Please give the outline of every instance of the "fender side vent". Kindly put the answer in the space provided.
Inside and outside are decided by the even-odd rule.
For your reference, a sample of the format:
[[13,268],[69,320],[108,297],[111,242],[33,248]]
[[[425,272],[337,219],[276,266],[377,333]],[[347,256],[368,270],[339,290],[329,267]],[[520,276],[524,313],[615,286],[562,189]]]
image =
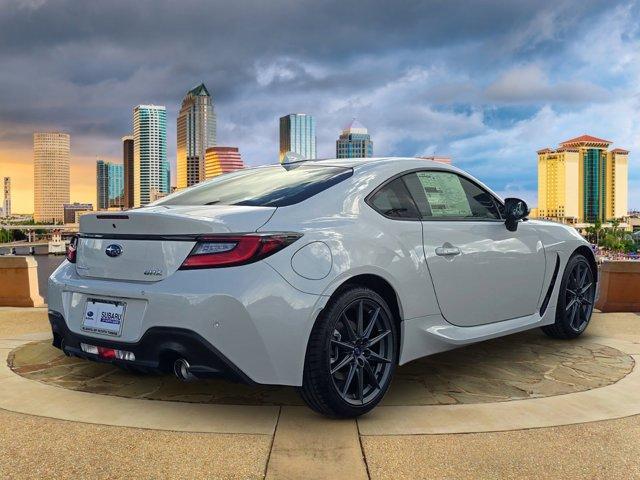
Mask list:
[[543,316],[548,306],[555,284],[559,270],[560,261],[559,257],[556,253],[556,259],[554,271],[548,290],[540,308],[540,316]]

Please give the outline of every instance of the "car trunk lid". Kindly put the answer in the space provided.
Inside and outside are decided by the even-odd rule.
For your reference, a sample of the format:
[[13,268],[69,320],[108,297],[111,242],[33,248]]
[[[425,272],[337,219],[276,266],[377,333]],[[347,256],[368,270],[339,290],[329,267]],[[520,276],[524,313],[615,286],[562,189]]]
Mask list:
[[198,235],[254,232],[268,221],[276,208],[269,207],[227,206],[156,206],[122,212],[107,212],[83,215],[80,220],[80,231],[76,267],[79,275],[94,278],[149,282],[159,281],[171,275],[179,268],[194,246]]

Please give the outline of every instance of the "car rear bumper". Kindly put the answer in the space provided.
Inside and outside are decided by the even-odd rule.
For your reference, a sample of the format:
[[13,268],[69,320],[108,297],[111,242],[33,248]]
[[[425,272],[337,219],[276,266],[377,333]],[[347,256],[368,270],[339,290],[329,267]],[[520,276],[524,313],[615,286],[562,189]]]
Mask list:
[[[208,341],[197,333],[184,328],[155,327],[148,330],[139,341],[134,343],[120,342],[75,334],[68,329],[63,316],[59,312],[49,311],[49,321],[51,325],[53,337],[53,346],[62,350],[65,354],[94,361],[128,367],[132,366],[151,371],[167,373],[173,371],[173,363],[178,359],[186,359],[191,366],[191,373],[198,378],[206,378],[219,376],[250,384],[255,383]],[[135,355],[135,360],[108,359],[96,354],[88,353],[82,349],[82,344],[130,352]]]
[[[78,275],[73,264],[66,262],[49,278],[48,304],[52,315],[52,329],[67,353],[104,362],[99,356],[82,351],[79,343],[134,352],[136,361],[114,360],[109,361],[155,369],[167,370],[165,359],[175,352],[193,366],[201,366],[202,375],[221,373],[253,383],[300,386],[302,381],[307,342],[315,319],[326,301],[325,297],[301,292],[290,285],[271,267],[262,262],[244,266],[209,270],[178,271],[164,280],[147,283],[85,278]],[[92,299],[123,302],[126,306],[121,334],[115,336],[83,330],[83,320],[86,303]]]

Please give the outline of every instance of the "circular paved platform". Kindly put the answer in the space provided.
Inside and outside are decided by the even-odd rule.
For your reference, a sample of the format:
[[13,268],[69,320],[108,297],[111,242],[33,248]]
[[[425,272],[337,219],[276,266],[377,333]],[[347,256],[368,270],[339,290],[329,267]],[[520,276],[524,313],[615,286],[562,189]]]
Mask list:
[[[392,386],[382,405],[389,406],[413,406],[471,404],[509,401],[569,394],[611,385],[630,373],[634,365],[633,357],[617,349],[596,343],[556,341],[543,336],[536,331],[485,342],[418,360],[399,368]],[[14,372],[28,379],[77,391],[139,399],[230,405],[302,405],[301,401],[293,388],[243,385],[222,380],[208,380],[185,384],[169,375],[134,375],[112,366],[64,356],[47,341],[24,344],[10,353],[8,363]]]
[[[577,424],[640,415],[640,327],[634,314],[598,315],[590,331],[577,340],[567,342],[551,340],[534,331],[478,344],[416,361],[399,368],[397,377],[382,405],[357,420],[357,432],[362,436],[492,432]],[[328,422],[303,407],[293,388],[273,387],[250,387],[221,380],[184,384],[169,376],[135,376],[105,365],[65,357],[49,345],[51,334],[33,333],[20,335],[3,334],[0,338],[0,408],[10,411],[72,421],[106,425],[191,432],[273,434],[281,418],[289,415],[300,416],[325,428],[333,426],[356,431],[353,423]]]

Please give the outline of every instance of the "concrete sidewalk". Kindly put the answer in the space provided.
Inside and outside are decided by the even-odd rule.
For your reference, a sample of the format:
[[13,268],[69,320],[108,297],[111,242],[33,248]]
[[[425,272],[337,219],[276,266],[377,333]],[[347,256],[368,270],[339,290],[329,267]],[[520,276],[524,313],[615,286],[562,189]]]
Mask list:
[[[217,409],[226,405],[168,404],[170,430],[158,430],[155,422],[143,418],[155,409],[161,419],[165,402],[108,396],[72,390],[21,377],[6,369],[0,373],[0,404],[14,409],[30,407],[32,415],[0,409],[0,477],[5,478],[306,478],[380,478],[640,478],[640,416],[627,414],[637,406],[640,412],[640,387],[627,387],[635,376],[636,366],[631,374],[621,373],[609,384],[549,397],[455,405],[382,406],[358,422],[327,420],[300,406],[255,405],[233,407],[234,414]],[[435,417],[448,409],[489,409],[493,411],[515,410],[515,428],[531,420],[531,413],[539,402],[549,402],[547,414],[541,414],[541,420],[558,419],[561,424],[572,418],[621,418],[562,426],[481,433],[407,435],[421,425],[432,424]],[[640,316],[629,314],[596,314],[581,343],[616,349],[634,358],[640,353]],[[0,352],[3,356],[48,330],[45,309],[0,309]],[[105,417],[104,424],[120,417],[119,426],[83,423]],[[206,421],[213,425],[206,433],[171,431],[202,428]],[[609,403],[597,404],[584,395],[601,395]],[[466,416],[455,413],[450,422],[463,425]],[[87,396],[86,407],[76,403],[74,395]],[[50,418],[63,410],[68,420]],[[142,402],[139,414],[131,402]],[[194,413],[202,407],[211,409],[205,414]],[[125,415],[114,415],[115,409],[124,409]],[[401,391],[392,394],[402,400]],[[474,414],[473,422],[483,422]],[[84,418],[92,407],[94,414]],[[620,407],[625,400],[628,410]]]

